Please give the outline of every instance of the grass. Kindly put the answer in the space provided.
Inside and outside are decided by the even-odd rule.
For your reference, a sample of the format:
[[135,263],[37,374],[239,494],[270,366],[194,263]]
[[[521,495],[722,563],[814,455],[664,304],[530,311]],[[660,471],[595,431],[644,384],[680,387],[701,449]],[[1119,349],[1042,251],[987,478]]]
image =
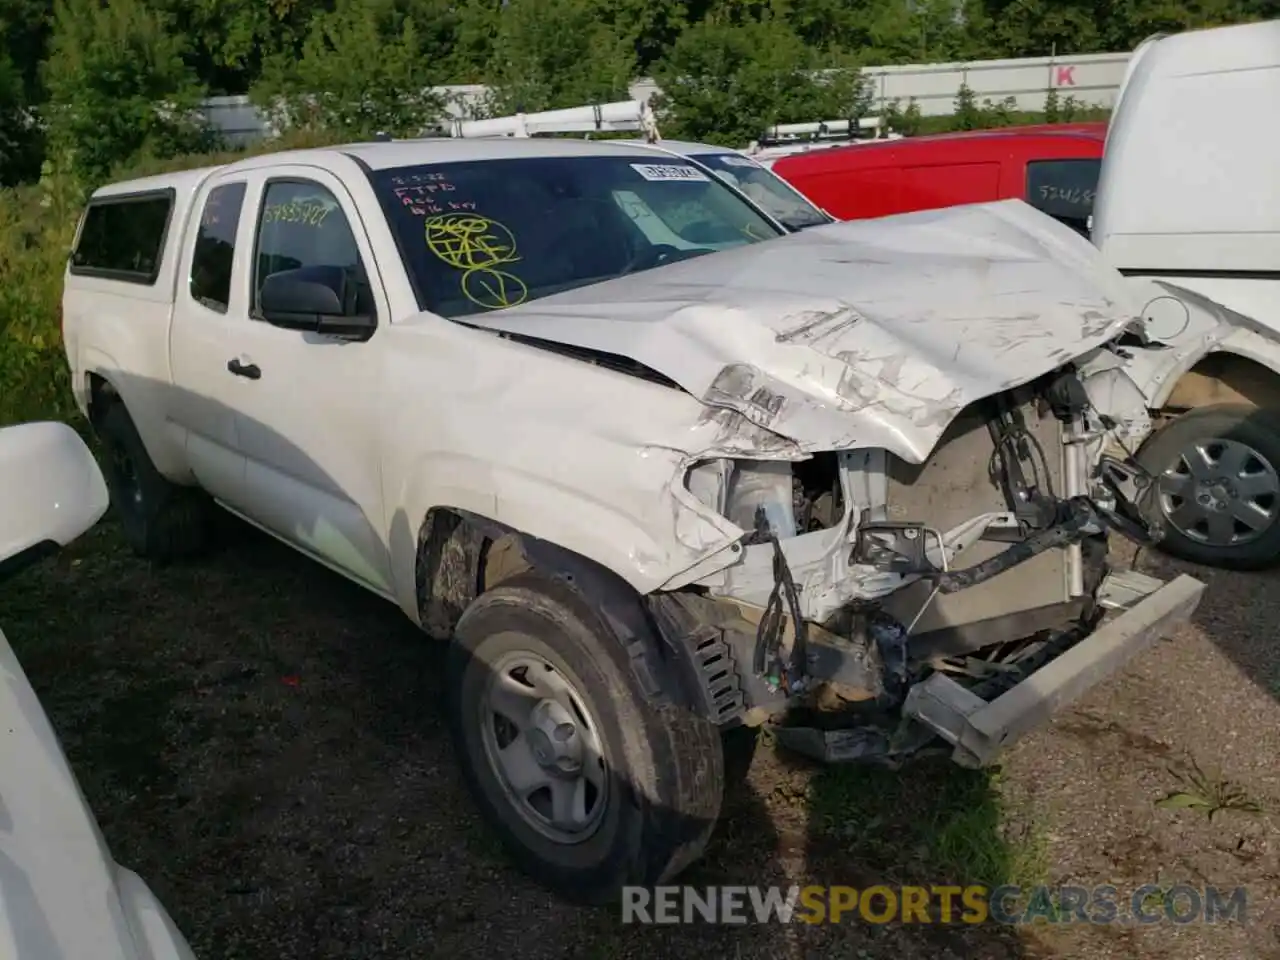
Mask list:
[[[0,623],[49,714],[115,858],[144,877],[192,943],[197,956],[277,957],[432,956],[473,941],[474,931],[524,944],[533,916],[564,955],[639,956],[655,952],[646,930],[619,927],[612,911],[581,912],[560,903],[510,869],[462,786],[441,713],[440,647],[425,640],[399,610],[258,533],[232,521],[223,547],[199,562],[159,568],[131,556],[110,517],[58,555],[0,586]],[[1038,827],[1018,833],[1010,824],[1024,814],[1004,801],[998,777],[937,762],[894,772],[861,768],[788,769],[783,759],[765,750],[745,796],[719,828],[713,850],[684,881],[695,884],[1031,883],[1042,869]],[[673,955],[778,956],[772,930],[715,928],[718,945],[707,944],[697,926],[666,932]],[[823,934],[844,939],[844,956],[887,936],[897,957],[935,956],[936,945],[925,928],[902,926],[876,933],[855,924]],[[948,935],[982,944],[1005,942],[1006,931],[953,929]],[[789,834],[785,821],[795,809],[805,814],[806,836]],[[768,795],[770,778],[796,787],[784,801]],[[800,850],[802,875],[782,865]],[[372,935],[382,948],[361,953]]]
[[873,870],[907,883],[937,884],[1036,885],[1047,878],[1046,826],[1038,812],[1015,807],[1003,795],[998,772],[965,770],[942,758],[924,760],[898,771],[867,767],[831,767],[820,772],[809,785],[810,818],[819,832]]
[[1155,806],[1164,809],[1183,809],[1204,814],[1211,821],[1222,812],[1233,812],[1251,815],[1258,815],[1264,812],[1262,804],[1251,796],[1241,785],[1217,772],[1207,774],[1195,759],[1189,757],[1185,761],[1170,768],[1170,772],[1184,789],[1169,794],[1156,802]]

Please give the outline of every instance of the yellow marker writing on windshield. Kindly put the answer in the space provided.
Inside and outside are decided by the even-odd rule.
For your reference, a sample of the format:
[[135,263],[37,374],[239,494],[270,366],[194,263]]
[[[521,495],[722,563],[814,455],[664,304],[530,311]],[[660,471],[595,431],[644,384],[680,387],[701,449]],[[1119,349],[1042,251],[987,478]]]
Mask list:
[[430,217],[425,224],[425,238],[428,249],[437,257],[450,266],[463,272],[460,282],[461,292],[472,302],[485,309],[500,309],[517,305],[527,299],[528,287],[516,274],[496,268],[520,261],[514,236],[507,227],[486,217],[470,212],[453,212]]

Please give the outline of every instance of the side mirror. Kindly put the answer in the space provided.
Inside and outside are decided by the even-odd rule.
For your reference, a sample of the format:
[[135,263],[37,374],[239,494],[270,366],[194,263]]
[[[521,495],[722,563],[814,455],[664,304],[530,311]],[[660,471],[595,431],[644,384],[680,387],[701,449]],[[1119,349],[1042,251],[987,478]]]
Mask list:
[[92,528],[108,509],[109,497],[101,470],[86,444],[70,426],[59,422],[36,422],[0,428],[0,577],[6,577],[62,547]]
[[263,321],[285,328],[303,330],[361,340],[371,336],[376,326],[375,317],[357,313],[357,290],[347,271],[341,267],[313,266],[277,272],[265,277],[259,296],[259,311]]

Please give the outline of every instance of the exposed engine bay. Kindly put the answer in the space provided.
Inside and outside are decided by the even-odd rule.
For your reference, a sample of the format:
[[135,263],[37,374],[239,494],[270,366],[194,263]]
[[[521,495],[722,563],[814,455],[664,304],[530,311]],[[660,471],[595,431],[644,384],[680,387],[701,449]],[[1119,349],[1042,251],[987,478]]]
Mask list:
[[[911,688],[934,672],[945,672],[986,695],[1011,685],[1091,631],[1100,615],[1098,593],[1106,572],[1107,535],[1111,530],[1144,545],[1159,537],[1146,502],[1153,481],[1129,458],[1097,453],[1115,425],[1094,409],[1076,368],[1069,364],[1024,386],[971,404],[953,421],[926,462],[913,466],[882,451],[826,452],[798,461],[716,461],[690,470],[689,489],[745,532],[742,562],[699,582],[699,593],[671,595],[658,604],[680,605],[686,618],[716,625],[726,647],[713,662],[727,697],[719,709],[738,703],[744,722],[758,722],[787,708],[791,713],[779,736],[821,759],[889,758],[934,739],[932,730],[916,729],[918,742],[891,744],[888,723],[901,724],[901,707]],[[833,756],[829,743],[834,723],[843,756]]]
[[[586,352],[688,398],[691,423],[670,404],[670,420],[637,419],[621,445],[629,476],[670,463],[657,500],[640,494],[617,511],[640,522],[596,543],[593,528],[579,537],[587,555],[605,556],[637,586],[672,658],[692,660],[703,713],[724,727],[784,717],[799,748],[827,759],[899,757],[938,737],[953,746],[958,763],[986,764],[1007,744],[1190,616],[1205,586],[1187,575],[1167,583],[1106,567],[1107,535],[1114,531],[1143,543],[1155,538],[1145,507],[1154,488],[1124,447],[1148,429],[1144,394],[1123,350],[1145,315],[1134,288],[1081,236],[1017,200],[838,223],[582,287],[473,320],[501,334]],[[837,739],[802,712],[828,706],[842,728]],[[613,442],[613,421],[598,431]]]

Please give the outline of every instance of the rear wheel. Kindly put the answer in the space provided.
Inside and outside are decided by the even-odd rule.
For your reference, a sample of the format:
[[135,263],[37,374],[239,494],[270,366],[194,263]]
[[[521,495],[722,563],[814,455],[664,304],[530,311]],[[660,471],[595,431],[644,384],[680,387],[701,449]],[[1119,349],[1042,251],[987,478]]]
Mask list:
[[103,467],[112,506],[120,520],[126,541],[138,555],[157,561],[168,561],[197,554],[206,545],[209,527],[209,505],[200,491],[170,483],[155,467],[123,403],[116,401],[111,403],[98,422],[96,430],[105,452]]
[[481,595],[465,612],[456,629],[448,666],[449,714],[456,749],[466,779],[481,810],[514,860],[526,873],[563,896],[582,903],[615,901],[624,885],[655,885],[673,877],[701,855],[719,814],[723,778],[723,758],[717,729],[708,721],[671,705],[653,707],[637,688],[624,647],[569,587],[536,574],[522,574]]
[[1255,569],[1274,564],[1280,557],[1280,411],[1267,411],[1245,405],[1225,404],[1194,409],[1178,418],[1151,437],[1138,453],[1139,462],[1157,478],[1157,500],[1166,528],[1161,547],[1168,553],[1191,561],[1224,568]]

